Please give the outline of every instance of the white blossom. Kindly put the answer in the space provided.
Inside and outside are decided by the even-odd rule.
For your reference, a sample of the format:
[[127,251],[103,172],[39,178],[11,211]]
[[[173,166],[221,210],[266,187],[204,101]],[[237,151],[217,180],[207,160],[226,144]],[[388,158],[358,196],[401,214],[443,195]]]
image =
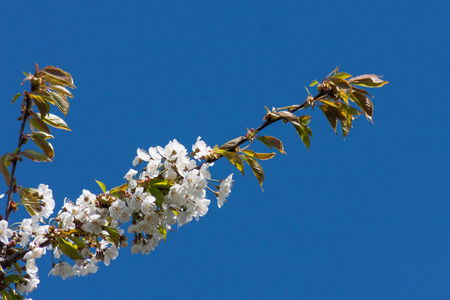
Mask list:
[[231,187],[233,180],[232,178],[233,174],[230,174],[226,179],[222,181],[219,187],[219,194],[217,198],[218,200],[218,207],[221,208],[229,195],[231,191]]
[[9,242],[9,238],[12,237],[13,233],[13,230],[9,229],[8,226],[8,222],[5,220],[1,220],[0,223],[0,241],[6,244]]

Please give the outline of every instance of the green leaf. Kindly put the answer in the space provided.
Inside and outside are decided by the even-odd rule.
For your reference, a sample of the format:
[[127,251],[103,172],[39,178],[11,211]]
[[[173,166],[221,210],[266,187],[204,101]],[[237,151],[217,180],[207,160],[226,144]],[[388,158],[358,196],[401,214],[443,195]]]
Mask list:
[[174,184],[175,183],[171,180],[167,180],[155,178],[149,181],[149,185],[155,187],[159,188],[163,188],[170,189]]
[[326,117],[336,134],[337,134],[336,128],[337,126],[337,119],[335,115],[329,110],[329,108],[324,105],[319,105],[319,107],[322,111]]
[[247,156],[243,156],[243,158],[251,168],[255,176],[260,184],[262,190],[263,190],[262,183],[263,185],[264,177],[264,173],[262,168],[259,164],[254,158]]
[[50,134],[50,130],[46,124],[40,119],[35,116],[33,116],[30,121],[30,126],[33,126],[32,131],[34,131],[33,128],[37,129],[38,131],[42,131],[47,133]]
[[125,192],[129,187],[127,183],[125,183],[120,186],[115,187],[110,190],[110,195],[116,197],[121,198],[123,197]]
[[335,74],[331,77],[337,78],[346,79],[351,77],[352,75],[347,74],[349,73],[343,72],[339,72]]
[[56,105],[64,115],[65,117],[67,114],[70,106],[68,101],[66,97],[56,92],[50,92],[51,97],[54,99]]
[[15,262],[13,265],[16,272],[20,275],[24,274],[23,273],[23,272],[22,268],[18,262]]
[[373,105],[369,98],[365,95],[361,93],[357,92],[353,91],[355,92],[349,94],[351,100],[355,102],[361,109],[369,120],[372,120],[373,112]]
[[325,107],[326,106],[330,112],[334,114],[338,120],[339,119],[341,121],[346,120],[346,115],[344,110],[343,112],[342,106],[340,102],[336,102],[328,100],[321,100],[321,101]]
[[163,239],[165,243],[166,241],[167,231],[165,227],[164,229],[164,227],[160,225],[159,227],[158,225],[158,231],[162,236],[163,234]]
[[9,187],[11,182],[11,176],[9,171],[7,167],[7,159],[9,156],[9,154],[5,154],[1,157],[0,162],[0,170],[5,180],[6,185]]
[[38,162],[46,161],[50,161],[52,160],[48,158],[46,154],[41,153],[34,150],[29,149],[21,152],[19,154],[33,161]]
[[62,238],[58,237],[56,237],[57,242],[60,249],[65,255],[74,260],[79,259],[83,259],[83,258],[78,252],[78,247],[77,245],[66,240]]
[[106,226],[105,228],[109,235],[109,236],[114,244],[115,244],[117,248],[118,245],[120,240],[120,235],[116,229]]
[[22,276],[14,274],[10,275],[9,275],[4,278],[5,283],[11,284],[12,283],[18,283],[21,278],[22,280]]
[[229,151],[222,150],[224,151],[220,151],[221,156],[222,155],[229,160],[231,164],[232,164],[241,172],[243,176],[245,176],[243,162],[241,157],[238,153]]
[[79,237],[72,235],[71,234],[68,238],[73,241],[78,248],[79,249],[85,248],[86,246],[83,239]]
[[299,125],[301,126],[294,126],[298,134],[303,142],[309,151],[310,141],[310,136],[312,136],[312,134],[311,130],[308,126],[304,125]]
[[13,98],[12,100],[12,104],[14,104],[14,103],[22,94],[21,93],[17,93]]
[[147,189],[150,194],[156,198],[156,200],[155,202],[159,209],[160,208],[161,210],[164,199],[164,193],[159,189],[153,186],[149,187]]
[[349,90],[351,89],[351,85],[345,80],[341,78],[333,77],[329,78],[329,80],[336,86],[343,90]]
[[288,121],[294,125],[299,125],[297,116],[294,114],[288,111],[279,111],[278,114],[279,115],[287,121]]
[[71,92],[67,90],[64,86],[60,85],[50,85],[49,88],[55,90],[57,93],[68,96],[68,97],[73,98],[73,96]]
[[227,142],[221,146],[220,145],[219,149],[224,150],[230,150],[235,149],[235,148],[241,141],[245,139],[245,137],[241,136],[236,138],[235,138]]
[[316,80],[313,80],[309,86],[311,87],[317,85],[318,83],[319,82],[315,79]]
[[44,117],[46,118],[42,118],[42,114],[41,113],[40,117],[44,122],[53,127],[65,130],[71,131],[71,130],[65,122],[59,117],[55,115],[49,113],[49,114]]
[[311,119],[311,116],[309,115],[305,115],[298,117],[298,120],[301,125],[305,125],[305,126],[309,124]]
[[365,74],[367,75],[363,75],[355,77],[349,80],[350,83],[356,85],[368,87],[381,87],[389,82],[383,80],[379,78],[383,76],[379,76],[374,74]]
[[275,156],[276,153],[255,153],[254,151],[250,150],[244,150],[240,152],[244,153],[246,155],[259,160],[266,160],[270,159]]
[[73,80],[70,74],[66,72],[59,68],[52,66],[48,66],[40,70],[42,72],[46,75],[44,79],[50,79],[49,82],[53,84],[55,81],[64,85],[66,85],[72,88],[74,88]]
[[31,188],[22,188],[18,188],[19,195],[23,204],[27,211],[30,215],[31,216],[38,214],[42,211],[42,208],[40,200],[42,198],[39,194],[37,189]]
[[96,180],[95,180],[96,182],[100,187],[104,194],[105,192],[106,194],[106,187],[104,183],[100,181]]
[[52,136],[44,132],[35,132],[30,135],[30,137],[33,141],[40,149],[44,151],[45,155],[50,159],[50,162],[54,156],[54,150],[52,145],[48,142],[45,140],[47,139],[54,136]]
[[270,136],[261,136],[257,137],[257,139],[270,148],[274,147],[276,149],[281,153],[284,154],[286,154],[285,150],[284,152],[284,147],[281,141],[278,139],[274,137]]
[[50,106],[48,102],[44,100],[42,96],[29,93],[29,97],[33,100],[34,104],[37,106],[41,116],[46,116],[48,115],[50,110]]

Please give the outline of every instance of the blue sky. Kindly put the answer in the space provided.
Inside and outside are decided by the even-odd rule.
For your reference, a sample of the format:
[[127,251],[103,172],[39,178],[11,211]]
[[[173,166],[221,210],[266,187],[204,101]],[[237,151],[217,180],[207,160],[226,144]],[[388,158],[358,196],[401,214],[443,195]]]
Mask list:
[[[188,147],[200,136],[210,145],[221,144],[260,124],[266,107],[279,107],[303,102],[307,95],[304,88],[314,79],[322,79],[337,66],[353,75],[372,73],[382,75],[391,83],[374,91],[374,126],[361,117],[355,121],[353,130],[345,140],[335,134],[319,110],[309,111],[314,138],[308,152],[290,125],[277,124],[266,129],[266,134],[283,140],[287,154],[263,163],[266,176],[263,193],[248,168],[246,178],[236,173],[233,191],[225,206],[219,210],[214,201],[207,216],[169,234],[167,241],[148,256],[129,254],[129,248],[122,249],[118,259],[89,277],[66,280],[47,276],[51,266],[50,256],[39,261],[41,283],[32,297],[36,299],[119,299],[123,298],[160,299],[448,299],[450,295],[450,225],[448,112],[450,108],[446,87],[449,79],[448,2],[444,1],[380,1],[133,1],[19,2],[4,4],[0,16],[0,99],[1,153],[14,150],[18,135],[18,105],[10,106],[12,96],[21,91],[22,71],[33,71],[35,61],[41,66],[56,65],[71,73],[77,86],[67,120],[72,132],[54,131],[56,156],[51,164],[24,163],[19,166],[18,181],[24,186],[36,187],[43,182],[52,187],[58,209],[66,196],[75,200],[84,188],[100,193],[95,179],[103,181],[109,188],[121,184],[138,147],[162,145],[175,138]],[[235,170],[225,161],[218,161],[213,169],[213,178],[223,178]]]

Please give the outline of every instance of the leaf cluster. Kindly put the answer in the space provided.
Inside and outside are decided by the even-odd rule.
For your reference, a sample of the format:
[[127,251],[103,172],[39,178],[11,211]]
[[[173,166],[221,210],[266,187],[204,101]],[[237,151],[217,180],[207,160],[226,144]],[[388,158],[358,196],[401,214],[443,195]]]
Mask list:
[[[312,131],[309,125],[311,119],[310,115],[297,116],[294,112],[318,105],[337,135],[337,124],[340,122],[344,139],[349,134],[354,119],[363,114],[371,121],[374,112],[371,96],[363,87],[381,87],[389,82],[374,74],[368,74],[354,77],[346,72],[340,72],[338,67],[319,83],[316,79],[309,86],[317,86],[318,94],[313,97],[309,95],[304,103],[270,110],[266,108],[268,112],[264,118],[264,123],[256,129],[248,130],[246,136],[241,136],[231,140],[220,147],[215,146],[214,151],[217,156],[214,160],[224,157],[244,175],[244,162],[249,165],[261,186],[264,179],[264,172],[258,161],[272,158],[276,153],[256,153],[247,149],[249,145],[241,151],[240,146],[246,142],[252,143],[256,139],[270,148],[274,148],[285,154],[281,140],[274,137],[256,135],[264,128],[280,120],[293,126],[304,144],[309,149],[312,135]],[[356,107],[350,106],[354,103]]]
[[[373,115],[374,109],[372,101],[369,99],[372,97],[367,91],[360,87],[368,87],[370,88],[381,87],[389,82],[382,80],[380,76],[373,74],[360,75],[355,77],[345,72],[339,72],[339,68],[337,68],[331,73],[319,84],[315,79],[309,86],[316,86],[320,94],[324,94],[327,96],[316,101],[335,132],[337,133],[337,129],[338,120],[341,124],[342,132],[344,138],[348,135],[352,126],[352,121],[363,113],[371,122]],[[350,106],[351,103],[356,104],[357,108]]]

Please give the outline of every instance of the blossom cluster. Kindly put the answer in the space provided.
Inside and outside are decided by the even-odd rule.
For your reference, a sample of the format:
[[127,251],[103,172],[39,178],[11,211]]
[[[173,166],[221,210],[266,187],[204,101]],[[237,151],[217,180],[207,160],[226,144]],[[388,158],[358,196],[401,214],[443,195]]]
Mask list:
[[[86,189],[75,202],[65,200],[63,206],[54,219],[50,219],[49,225],[40,224],[51,215],[55,206],[51,190],[45,185],[41,184],[37,190],[39,197],[39,207],[31,218],[23,220],[15,230],[9,228],[6,221],[0,221],[0,242],[11,247],[15,245],[25,252],[24,258],[27,275],[16,281],[16,289],[22,293],[30,293],[39,282],[35,260],[51,249],[57,261],[48,275],[60,276],[64,279],[76,276],[84,276],[96,272],[100,261],[107,265],[118,256],[118,250],[128,245],[128,237],[133,236],[131,252],[149,254],[163,240],[174,225],[178,227],[204,216],[208,211],[211,202],[207,197],[207,190],[211,190],[217,198],[217,203],[220,208],[229,196],[233,173],[224,180],[212,180],[209,170],[213,163],[206,162],[208,157],[215,154],[199,137],[189,153],[185,147],[176,140],[171,141],[164,147],[152,147],[147,150],[137,149],[137,155],[132,162],[133,168],[125,174],[126,184],[96,196]],[[68,263],[64,257],[74,260],[74,265]]]

